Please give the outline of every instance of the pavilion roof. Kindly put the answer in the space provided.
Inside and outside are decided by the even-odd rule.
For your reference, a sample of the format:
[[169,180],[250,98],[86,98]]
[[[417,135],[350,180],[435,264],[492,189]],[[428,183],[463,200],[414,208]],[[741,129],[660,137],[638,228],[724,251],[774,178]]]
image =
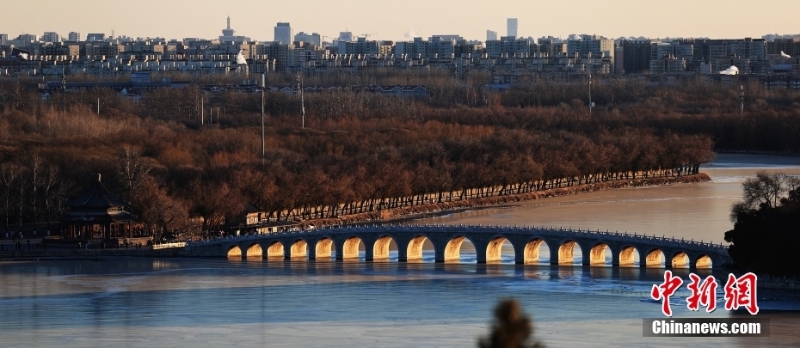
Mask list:
[[67,202],[67,205],[74,210],[104,210],[118,207],[122,208],[127,207],[129,203],[110,192],[102,183],[100,174],[97,175],[97,180],[92,187],[77,198]]

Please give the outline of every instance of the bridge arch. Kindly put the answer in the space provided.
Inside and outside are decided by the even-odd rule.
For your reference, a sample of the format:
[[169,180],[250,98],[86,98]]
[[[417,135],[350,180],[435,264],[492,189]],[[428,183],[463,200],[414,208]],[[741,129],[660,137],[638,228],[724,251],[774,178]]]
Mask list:
[[[549,229],[460,226],[404,226],[400,227],[382,226],[361,226],[333,229],[322,229],[290,234],[274,234],[228,238],[193,243],[189,243],[187,249],[192,256],[228,256],[234,258],[261,257],[268,258],[275,257],[286,258],[302,256],[307,253],[310,258],[333,256],[335,250],[337,259],[352,258],[366,256],[367,260],[383,259],[395,253],[387,244],[396,243],[398,261],[411,261],[422,258],[424,252],[429,261],[432,247],[435,262],[472,260],[471,250],[462,243],[467,239],[477,249],[476,262],[496,262],[504,259],[509,261],[508,253],[510,249],[502,245],[509,241],[514,251],[514,262],[519,263],[536,263],[543,258],[541,246],[546,245],[550,264],[573,264],[582,259],[584,265],[597,264],[607,264],[609,249],[612,253],[612,266],[634,266],[638,257],[640,267],[699,268],[719,267],[730,261],[724,246],[655,238],[639,238],[625,235]],[[580,257],[573,255],[579,249]],[[368,248],[362,250],[361,243]],[[358,244],[358,251],[353,250]]]
[[252,243],[246,250],[246,257],[249,258],[262,257],[263,255],[263,251],[261,247],[258,243]]
[[619,258],[618,265],[624,267],[631,267],[635,266],[636,262],[642,263],[640,254],[638,249],[632,245],[629,245],[622,247],[619,253]]
[[228,247],[226,254],[227,258],[237,258],[241,259],[242,255],[242,251],[240,247],[237,245],[232,245]]
[[397,248],[397,244],[393,237],[387,235],[383,235],[376,240],[373,244],[372,253],[373,260],[389,260],[390,256],[390,251],[393,243],[396,249]]
[[290,248],[290,254],[288,255],[291,259],[295,259],[306,258],[308,254],[308,243],[303,239],[296,239],[292,244]]
[[429,238],[425,235],[417,235],[410,240],[406,249],[406,261],[413,261],[420,262],[423,260],[423,256],[424,246],[427,244],[433,247],[435,254],[436,247]]
[[516,261],[515,256],[515,252],[513,244],[510,240],[503,236],[495,236],[488,244],[486,250],[486,257],[485,259],[487,263],[501,263],[503,254],[503,248],[506,244],[510,245],[512,249],[511,254],[514,258],[511,262]]
[[701,254],[695,259],[694,264],[695,268],[700,269],[709,269],[713,268],[713,263],[712,259],[709,255],[705,254]]
[[333,255],[333,252],[335,248],[335,244],[330,237],[324,237],[316,241],[314,249],[315,253],[315,259],[320,260],[320,259],[327,260],[331,259]]
[[[589,251],[590,256],[589,265],[607,265],[607,259],[611,258],[613,263],[613,252],[611,248],[607,243],[603,242],[597,242]],[[584,259],[584,264],[586,263]]]
[[357,236],[351,236],[344,241],[342,249],[342,259],[354,259],[356,260],[360,258],[360,253],[361,245],[364,244],[361,238]]
[[[646,267],[659,268],[664,267],[666,258],[664,253],[661,249],[657,248],[652,248],[646,254],[644,266]],[[640,263],[641,266],[641,260]]]
[[463,235],[459,235],[449,239],[444,249],[444,261],[457,263],[461,262],[461,250],[463,243],[465,240],[474,246],[474,243],[470,239]]
[[547,250],[549,254],[551,251],[549,246],[544,239],[536,237],[530,240],[525,244],[524,249],[524,264],[538,264],[540,261],[540,251],[543,246]]
[[270,259],[282,259],[285,257],[284,250],[284,244],[279,241],[273,241],[268,245],[267,250],[267,258]]
[[670,262],[672,268],[690,268],[690,261],[689,257],[684,251],[678,251],[673,253]]
[[557,263],[561,265],[569,265],[575,263],[574,256],[576,246],[581,252],[577,253],[582,256],[582,249],[578,242],[574,240],[567,240],[560,243],[558,250],[558,258]]

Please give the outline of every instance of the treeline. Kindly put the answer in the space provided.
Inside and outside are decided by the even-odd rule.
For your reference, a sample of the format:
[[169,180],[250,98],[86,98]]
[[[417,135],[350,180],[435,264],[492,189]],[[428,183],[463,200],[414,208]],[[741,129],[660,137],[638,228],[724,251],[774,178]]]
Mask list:
[[732,243],[729,252],[736,266],[744,270],[775,275],[800,275],[800,270],[796,266],[795,252],[800,248],[800,235],[797,230],[800,225],[800,179],[780,173],[770,174],[760,171],[755,178],[750,178],[743,183],[744,199],[732,208],[731,219],[734,223],[734,228],[725,233],[725,240]]
[[[746,113],[765,112],[784,122],[773,134],[743,131],[748,127],[771,127],[752,115],[740,116],[730,89],[699,82],[694,85],[653,87],[639,82],[610,80],[597,83],[592,97],[598,104],[589,118],[585,86],[579,80],[560,84],[552,81],[501,93],[466,84],[443,71],[424,74],[348,75],[308,77],[339,84],[372,79],[377,84],[404,79],[427,86],[431,94],[425,98],[398,98],[351,90],[305,94],[306,129],[300,129],[300,99],[279,92],[265,95],[265,155],[261,158],[261,94],[205,93],[196,87],[145,92],[139,102],[105,89],[52,94],[50,100],[43,100],[31,81],[0,80],[0,171],[5,179],[0,182],[1,218],[10,225],[56,219],[64,210],[64,202],[89,186],[95,173],[102,173],[106,186],[129,200],[151,230],[186,229],[199,216],[209,229],[240,215],[246,203],[283,219],[289,211],[313,211],[317,207],[368,202],[399,204],[396,199],[429,193],[450,193],[482,188],[502,190],[543,187],[653,173],[689,174],[712,158],[716,132],[726,135],[730,127],[743,129],[742,138],[721,138],[743,149],[766,150],[770,147],[746,144],[774,144],[776,151],[792,151],[796,137],[782,135],[796,128],[798,95],[788,91],[762,91],[765,110],[746,109]],[[52,173],[56,184],[48,186],[45,173]],[[348,213],[341,208],[326,215]],[[273,77],[290,81],[293,76]]]

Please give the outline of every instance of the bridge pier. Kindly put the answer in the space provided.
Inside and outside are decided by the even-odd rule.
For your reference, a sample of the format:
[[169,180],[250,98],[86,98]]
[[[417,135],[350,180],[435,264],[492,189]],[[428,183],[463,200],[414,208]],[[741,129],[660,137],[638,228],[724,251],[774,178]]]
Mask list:
[[397,242],[398,246],[398,251],[397,249],[398,257],[398,262],[407,262],[408,260],[408,255],[407,257],[408,249],[408,244],[403,245],[399,242]]
[[[578,243],[579,246],[581,246],[582,260],[581,262],[583,266],[591,266],[592,264],[592,249],[587,246],[581,245]],[[604,248],[602,252],[604,258]]]
[[[515,264],[525,264],[525,259],[526,245],[521,243],[515,243],[511,242],[514,248],[515,258]],[[538,254],[537,252],[537,256],[538,258]]]
[[[479,264],[487,264],[487,255],[489,247],[489,243],[484,242],[478,238],[474,238],[474,240],[471,240],[476,251],[476,262]],[[496,262],[501,262],[501,255],[498,255]],[[501,248],[504,240],[500,244]],[[496,260],[491,260],[494,261]]]
[[292,258],[292,252],[293,246],[289,246],[291,247],[285,247],[283,248],[284,254],[284,260],[291,260]]
[[441,245],[437,245],[437,243],[434,243],[435,251],[435,263],[446,263],[445,254],[446,245],[442,246]]
[[374,261],[374,243],[372,243],[368,244],[365,240],[364,242],[365,246],[365,261]]
[[335,257],[336,261],[343,261],[344,259],[344,250],[345,240],[343,239],[335,239],[333,243],[334,243],[336,250],[336,255]]
[[316,251],[318,242],[317,240],[317,243],[314,243],[313,247],[308,247],[308,260],[316,260]]

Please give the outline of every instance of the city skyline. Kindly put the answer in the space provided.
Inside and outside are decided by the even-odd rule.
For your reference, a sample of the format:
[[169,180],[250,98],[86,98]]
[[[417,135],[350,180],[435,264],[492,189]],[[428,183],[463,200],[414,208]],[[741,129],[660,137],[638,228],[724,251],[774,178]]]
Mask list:
[[[721,38],[760,37],[767,34],[795,34],[799,31],[792,21],[792,14],[800,10],[800,3],[794,1],[766,0],[746,10],[725,3],[676,0],[667,8],[625,0],[619,0],[606,11],[598,11],[595,1],[581,0],[559,5],[557,9],[547,9],[533,3],[505,0],[488,3],[477,1],[465,1],[457,5],[413,0],[402,3],[388,3],[357,0],[333,3],[310,0],[298,0],[288,4],[278,4],[255,0],[241,0],[234,4],[219,0],[200,0],[192,2],[192,8],[187,10],[186,3],[172,0],[139,0],[139,8],[112,11],[107,2],[95,0],[75,0],[67,9],[42,0],[4,4],[6,10],[0,13],[0,33],[7,33],[11,39],[22,33],[40,36],[46,32],[56,32],[65,38],[72,31],[81,33],[84,38],[89,33],[135,37],[161,37],[167,39],[181,39],[189,37],[216,38],[226,26],[226,17],[231,16],[231,27],[237,34],[261,41],[272,41],[274,26],[279,22],[289,22],[294,32],[318,32],[330,41],[343,31],[351,31],[355,37],[369,35],[371,39],[402,41],[442,34],[458,34],[469,40],[484,40],[487,30],[505,32],[507,18],[518,18],[518,35],[522,37],[552,36],[565,38],[571,34],[596,34],[611,38],[638,36],[653,38],[676,37],[700,37]],[[542,16],[543,11],[554,15]],[[406,11],[409,16],[399,16]]]

